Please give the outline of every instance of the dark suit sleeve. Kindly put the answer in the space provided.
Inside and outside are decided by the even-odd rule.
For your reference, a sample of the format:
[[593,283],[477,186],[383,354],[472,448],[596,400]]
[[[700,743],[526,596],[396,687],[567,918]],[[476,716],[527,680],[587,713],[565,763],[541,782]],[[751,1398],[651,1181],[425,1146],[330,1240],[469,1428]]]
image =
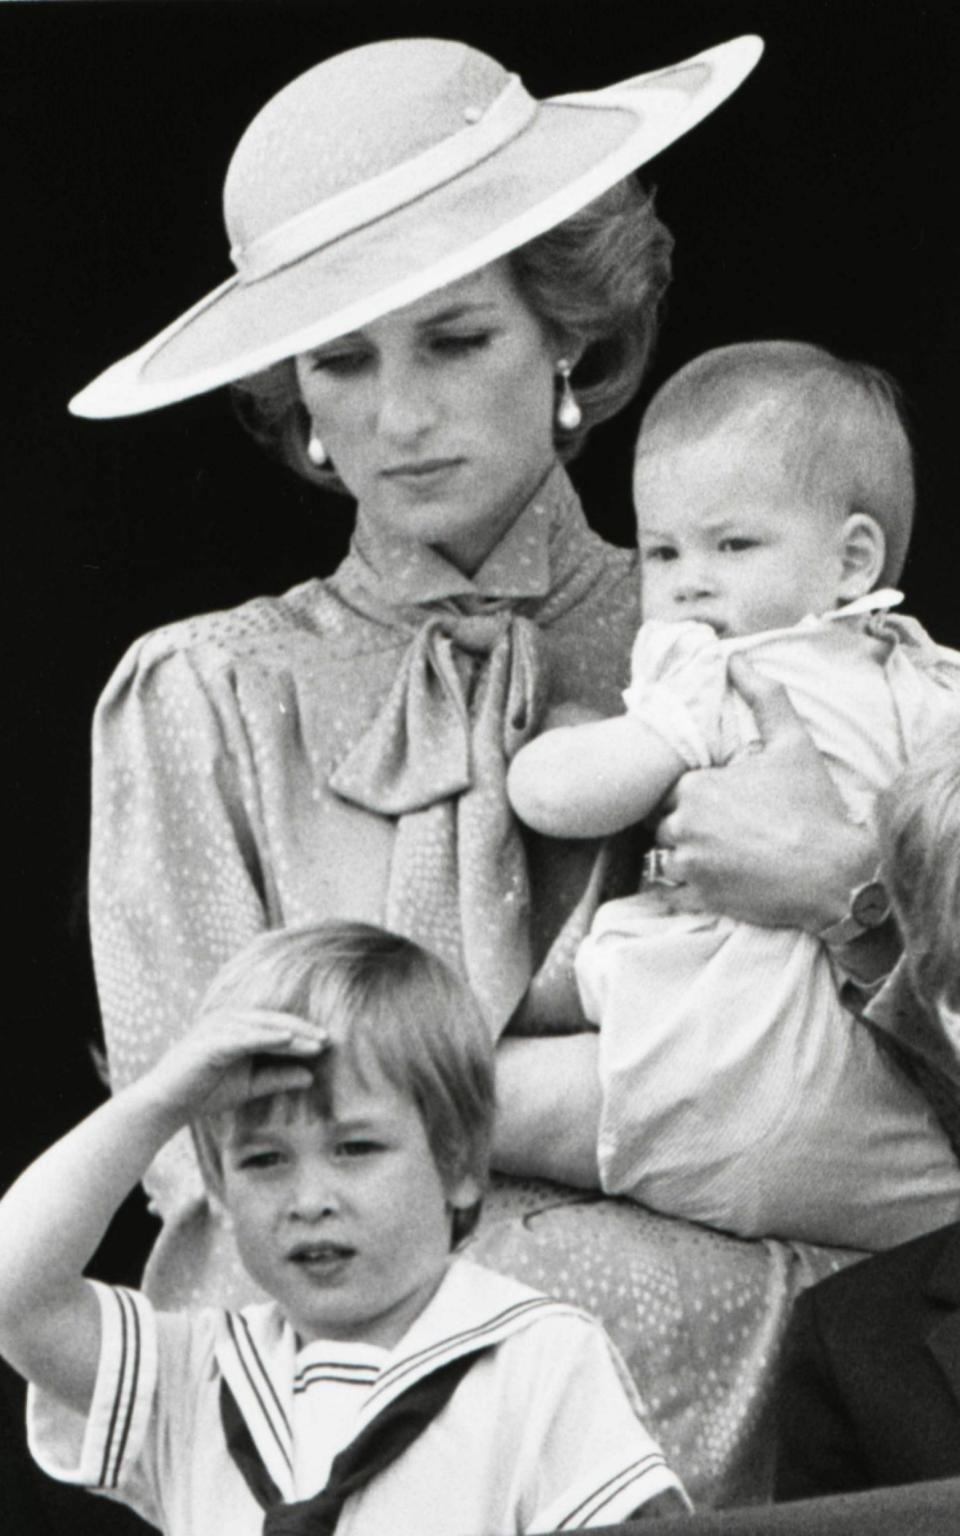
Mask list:
[[816,1294],[807,1291],[798,1299],[787,1337],[783,1370],[776,1404],[777,1438],[775,1497],[778,1501],[815,1497],[819,1495],[860,1490],[870,1486],[871,1479],[860,1448],[855,1428],[845,1407],[831,1367],[829,1353],[820,1329]]

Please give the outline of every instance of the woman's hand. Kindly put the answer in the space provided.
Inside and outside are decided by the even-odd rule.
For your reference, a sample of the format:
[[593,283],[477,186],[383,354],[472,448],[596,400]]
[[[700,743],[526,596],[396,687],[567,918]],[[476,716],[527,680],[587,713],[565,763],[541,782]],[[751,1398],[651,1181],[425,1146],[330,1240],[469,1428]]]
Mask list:
[[853,823],[804,724],[781,686],[759,679],[743,658],[730,658],[730,677],[753,711],[762,737],[763,747],[720,768],[686,772],[664,803],[667,810],[656,831],[657,845],[668,849],[665,872],[671,881],[683,882],[663,892],[675,910],[709,910],[761,925],[801,927],[816,933],[845,916],[852,890],[873,877],[878,854],[869,829]]
[[310,1088],[313,1064],[328,1045],[323,1033],[289,1014],[257,1009],[223,1009],[203,1014],[193,1028],[166,1053],[139,1086],[173,1118],[185,1121],[199,1114],[216,1114],[248,1100],[275,1093]]

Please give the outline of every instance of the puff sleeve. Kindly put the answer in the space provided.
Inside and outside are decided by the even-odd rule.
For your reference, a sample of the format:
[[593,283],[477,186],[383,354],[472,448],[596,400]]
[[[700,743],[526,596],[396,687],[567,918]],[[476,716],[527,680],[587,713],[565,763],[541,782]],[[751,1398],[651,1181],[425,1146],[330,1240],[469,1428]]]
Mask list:
[[[213,651],[177,649],[159,632],[137,643],[119,666],[100,701],[94,721],[90,904],[92,942],[112,1086],[119,1089],[146,1071],[191,1024],[203,992],[220,965],[268,922],[269,892],[257,851],[260,845],[257,783],[230,669]],[[185,1134],[161,1153],[147,1186],[162,1217],[200,1192],[199,1174]]]
[[726,657],[712,628],[700,622],[668,623],[652,620],[641,626],[632,651],[630,684],[623,696],[628,714],[658,734],[682,758],[690,770],[726,762],[736,750],[758,735],[747,704],[728,686]]

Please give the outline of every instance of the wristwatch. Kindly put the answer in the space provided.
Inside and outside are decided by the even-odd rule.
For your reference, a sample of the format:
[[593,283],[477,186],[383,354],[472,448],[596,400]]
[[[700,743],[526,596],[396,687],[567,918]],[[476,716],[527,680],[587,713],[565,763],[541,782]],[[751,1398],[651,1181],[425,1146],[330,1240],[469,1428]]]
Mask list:
[[830,947],[842,947],[855,941],[865,934],[882,926],[891,915],[891,902],[882,879],[875,878],[854,889],[851,894],[847,913],[840,919],[819,932],[818,937]]

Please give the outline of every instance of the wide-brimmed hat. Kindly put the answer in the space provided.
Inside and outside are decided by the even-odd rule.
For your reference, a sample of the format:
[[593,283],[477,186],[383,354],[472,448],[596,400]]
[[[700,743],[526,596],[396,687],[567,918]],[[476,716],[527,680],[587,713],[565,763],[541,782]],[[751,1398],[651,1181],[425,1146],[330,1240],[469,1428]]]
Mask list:
[[677,64],[601,90],[537,100],[494,59],[464,44],[433,39],[394,40],[349,50],[310,69],[270,99],[246,130],[228,166],[223,208],[236,273],[144,346],[108,369],[70,401],[77,416],[108,417],[139,413],[211,390],[362,326],[488,264],[575,213],[704,118],[740,84],[761,56],[761,40],[745,35]]

